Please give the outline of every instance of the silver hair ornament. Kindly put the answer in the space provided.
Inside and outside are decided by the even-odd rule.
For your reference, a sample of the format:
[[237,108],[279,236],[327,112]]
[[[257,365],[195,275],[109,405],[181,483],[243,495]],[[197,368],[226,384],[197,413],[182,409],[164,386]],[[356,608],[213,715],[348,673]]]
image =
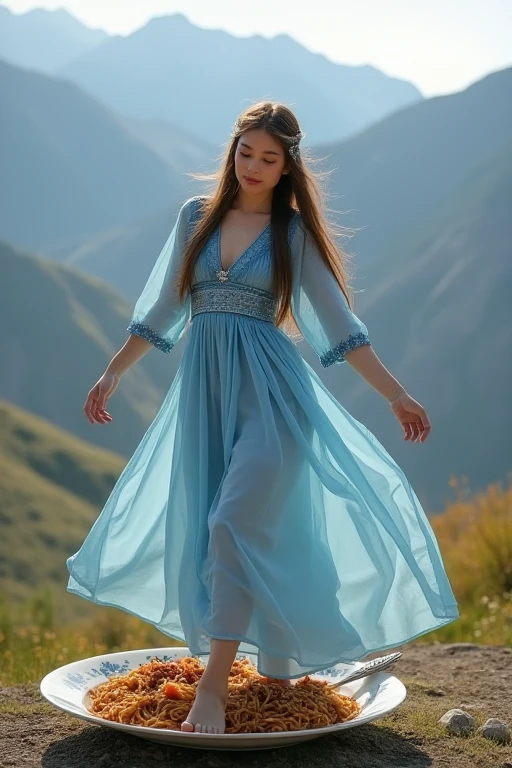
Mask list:
[[241,126],[241,121],[238,117],[231,131],[230,138],[233,139],[238,136]]
[[305,135],[301,130],[295,135],[293,143],[289,147],[288,151],[295,161],[297,161],[299,157],[299,144],[301,140]]
[[[305,133],[299,130],[299,132],[292,137],[292,142],[288,148],[289,154],[295,159],[293,160],[298,160],[299,154],[299,145],[300,141],[305,137]],[[233,126],[230,136],[231,139],[237,138],[239,136],[242,124],[242,122],[238,117]]]

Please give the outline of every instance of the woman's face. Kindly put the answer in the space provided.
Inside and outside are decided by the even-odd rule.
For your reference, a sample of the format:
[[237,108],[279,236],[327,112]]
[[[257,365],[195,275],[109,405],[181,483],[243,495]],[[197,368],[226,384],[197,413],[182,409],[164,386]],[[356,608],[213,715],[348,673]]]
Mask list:
[[[239,138],[235,154],[235,173],[238,181],[245,192],[261,194],[274,188],[280,180],[282,174],[287,172],[286,161],[284,151],[280,143],[269,133],[263,129],[252,129],[244,132]],[[255,179],[257,183],[251,183],[251,179]]]

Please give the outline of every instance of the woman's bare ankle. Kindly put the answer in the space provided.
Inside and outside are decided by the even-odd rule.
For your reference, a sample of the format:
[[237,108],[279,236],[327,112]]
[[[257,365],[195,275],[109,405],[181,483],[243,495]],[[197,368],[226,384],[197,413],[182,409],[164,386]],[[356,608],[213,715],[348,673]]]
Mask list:
[[228,696],[228,681],[220,680],[211,675],[209,676],[203,674],[197,685],[197,691],[205,691],[216,696],[226,704]]

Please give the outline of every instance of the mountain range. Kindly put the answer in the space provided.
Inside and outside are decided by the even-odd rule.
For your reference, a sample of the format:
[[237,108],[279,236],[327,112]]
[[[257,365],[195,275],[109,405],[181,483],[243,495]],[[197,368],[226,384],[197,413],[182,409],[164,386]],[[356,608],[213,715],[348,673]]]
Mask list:
[[[174,141],[174,161],[167,159],[161,126],[152,126],[118,116],[72,83],[15,67],[0,61],[0,155],[2,159],[2,183],[0,187],[0,236],[16,245],[43,253],[49,248],[67,249],[108,230],[125,225],[183,196],[190,183],[185,173],[199,165],[208,155],[204,142],[194,142],[180,130],[167,125],[167,141]],[[163,145],[159,150],[152,143]]]
[[0,6],[0,57],[15,65],[41,72],[52,73],[68,63],[74,58],[107,40],[110,36],[103,30],[89,28],[63,8],[53,10],[35,8],[23,13],[14,13],[5,6]]
[[389,76],[371,65],[349,66],[336,63],[321,54],[312,52],[288,35],[281,34],[269,39],[259,35],[239,37],[222,30],[200,28],[180,13],[153,18],[127,36],[113,35],[90,29],[66,12],[33,11],[27,14],[13,14],[6,8],[1,8],[0,57],[17,65],[72,80],[107,105],[126,116],[170,122],[195,138],[217,145],[225,142],[238,112],[252,100],[266,98],[284,101],[292,106],[307,127],[308,141],[313,143],[346,138],[401,107],[420,101],[424,97],[414,84]]

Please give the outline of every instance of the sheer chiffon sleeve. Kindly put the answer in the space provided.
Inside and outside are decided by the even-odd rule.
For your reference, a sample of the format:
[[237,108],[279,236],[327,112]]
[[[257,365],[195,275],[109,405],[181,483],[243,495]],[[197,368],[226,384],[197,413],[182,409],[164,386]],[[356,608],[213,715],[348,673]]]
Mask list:
[[187,239],[194,221],[199,198],[195,197],[186,201],[179,211],[176,222],[156,261],[147,281],[135,305],[130,323],[127,329],[130,333],[141,337],[149,341],[159,350],[168,354],[181,337],[191,315],[190,294],[180,303],[176,283]]
[[345,362],[347,352],[359,346],[371,344],[367,327],[351,310],[345,297],[335,277],[323,260],[320,253],[311,236],[307,231],[301,217],[297,216],[291,243],[293,280],[292,289],[292,309],[295,320],[302,334],[317,354],[323,367]]

